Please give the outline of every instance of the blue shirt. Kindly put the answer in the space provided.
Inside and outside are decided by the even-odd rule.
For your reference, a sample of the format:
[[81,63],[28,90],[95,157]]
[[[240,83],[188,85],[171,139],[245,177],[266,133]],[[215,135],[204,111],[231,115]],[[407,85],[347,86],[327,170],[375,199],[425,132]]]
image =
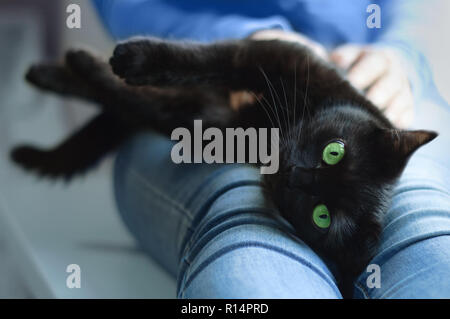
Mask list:
[[[205,42],[244,37],[258,30],[275,28],[299,32],[315,40],[330,49],[345,43],[374,43],[378,45],[387,45],[397,48],[404,56],[413,90],[416,97],[421,93],[423,87],[431,82],[432,77],[424,58],[414,46],[411,25],[420,21],[420,3],[415,0],[92,0],[109,31],[117,40],[136,35],[150,35],[167,38],[180,39],[190,39]],[[381,9],[381,28],[368,28],[366,22],[371,12],[366,11],[368,4],[378,4]]]

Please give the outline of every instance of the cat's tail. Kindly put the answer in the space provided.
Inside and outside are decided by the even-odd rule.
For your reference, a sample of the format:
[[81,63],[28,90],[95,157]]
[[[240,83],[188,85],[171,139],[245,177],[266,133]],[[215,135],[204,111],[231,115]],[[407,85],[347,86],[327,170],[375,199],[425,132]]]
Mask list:
[[16,147],[11,151],[11,158],[17,164],[27,170],[33,171],[42,176],[53,178],[62,178],[69,181],[74,175],[83,173],[96,165],[102,157],[119,146],[123,142],[135,132],[109,114],[105,113],[101,113],[95,117],[66,140],[54,148],[46,150],[28,145],[24,145]]

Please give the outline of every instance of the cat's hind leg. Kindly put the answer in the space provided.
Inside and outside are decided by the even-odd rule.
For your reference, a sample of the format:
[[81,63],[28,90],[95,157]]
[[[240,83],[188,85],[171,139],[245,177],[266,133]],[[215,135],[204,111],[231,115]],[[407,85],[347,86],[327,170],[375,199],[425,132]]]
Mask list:
[[125,85],[118,77],[113,74],[109,64],[85,51],[79,50],[71,50],[66,53],[64,63],[36,64],[29,68],[25,76],[26,80],[37,88],[64,96],[70,96],[84,99],[99,104],[104,104],[107,97],[116,90],[124,89]]
[[113,74],[108,64],[84,51],[69,51],[66,55],[64,64],[41,64],[32,66],[26,74],[27,81],[40,89],[66,96],[81,98],[96,103],[102,108],[103,112],[97,116],[62,143],[53,149],[43,149],[29,145],[20,146],[13,149],[11,153],[12,160],[23,168],[34,171],[43,176],[69,179],[74,175],[84,172],[95,165],[97,161],[107,153],[119,146],[122,142],[133,134],[139,128],[129,126],[121,117],[104,111],[114,109],[118,102],[114,99],[125,87],[122,81]]
[[55,63],[51,64],[35,64],[29,68],[25,76],[27,82],[42,90],[52,92],[64,96],[69,96],[80,97],[89,100],[95,99],[94,95],[91,89],[85,84],[81,78],[80,78],[64,65]]
[[117,90],[125,87],[125,83],[113,73],[111,67],[107,62],[84,50],[68,50],[65,56],[65,62],[67,67],[75,74],[89,85],[89,86],[94,88],[98,91],[104,91]]

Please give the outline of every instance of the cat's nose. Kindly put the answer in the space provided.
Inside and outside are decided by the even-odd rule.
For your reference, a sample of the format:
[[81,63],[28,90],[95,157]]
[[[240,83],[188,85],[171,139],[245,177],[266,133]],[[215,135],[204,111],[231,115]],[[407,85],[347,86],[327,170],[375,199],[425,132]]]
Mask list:
[[289,186],[291,187],[300,188],[306,192],[309,193],[315,193],[315,174],[313,169],[306,168],[300,167],[294,167],[290,176],[289,181]]
[[296,175],[296,178],[301,185],[308,186],[312,184],[314,180],[314,178],[312,170],[303,168],[301,167],[296,167],[294,171],[294,175]]

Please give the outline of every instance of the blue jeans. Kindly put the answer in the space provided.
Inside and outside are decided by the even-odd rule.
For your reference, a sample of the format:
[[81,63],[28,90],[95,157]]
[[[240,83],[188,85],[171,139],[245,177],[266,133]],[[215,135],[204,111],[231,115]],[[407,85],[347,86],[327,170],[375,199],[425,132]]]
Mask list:
[[[259,169],[244,165],[173,164],[170,157],[172,142],[156,133],[147,133],[136,137],[120,150],[115,167],[115,194],[121,215],[142,248],[178,279],[177,292],[179,298],[342,298],[336,284],[336,274],[302,241],[293,235],[292,227],[277,214],[276,208],[263,197]],[[378,252],[371,263],[379,266],[381,271],[380,288],[367,285],[367,279],[374,271],[362,273],[355,283],[354,298],[450,298],[450,128],[450,111],[433,89],[417,108],[417,127],[433,129],[441,133],[438,138],[418,151],[411,159],[395,190],[392,204],[387,213]]]

